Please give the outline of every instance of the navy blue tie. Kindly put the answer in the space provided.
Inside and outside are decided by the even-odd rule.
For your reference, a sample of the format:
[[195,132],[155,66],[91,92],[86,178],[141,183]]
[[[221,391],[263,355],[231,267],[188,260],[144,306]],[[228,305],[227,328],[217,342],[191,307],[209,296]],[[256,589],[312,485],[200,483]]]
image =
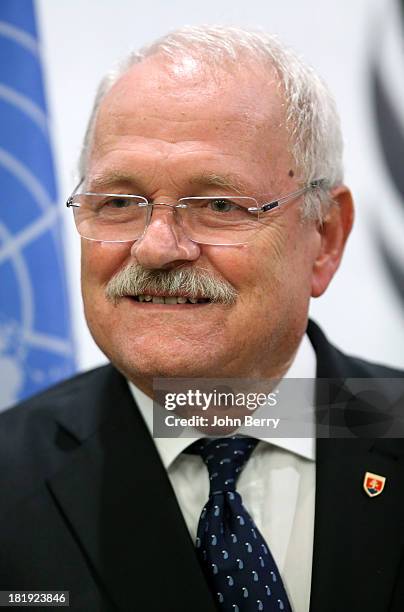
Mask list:
[[197,553],[207,581],[218,604],[218,609],[224,612],[254,612],[258,611],[271,612],[291,612],[291,608],[276,564],[261,534],[244,506],[240,495],[235,491],[236,481],[244,466],[257,444],[257,440],[244,437],[233,437],[229,438],[207,439],[199,440],[189,447],[187,453],[200,454],[209,471],[210,486],[209,499],[202,511],[198,527],[196,542]]

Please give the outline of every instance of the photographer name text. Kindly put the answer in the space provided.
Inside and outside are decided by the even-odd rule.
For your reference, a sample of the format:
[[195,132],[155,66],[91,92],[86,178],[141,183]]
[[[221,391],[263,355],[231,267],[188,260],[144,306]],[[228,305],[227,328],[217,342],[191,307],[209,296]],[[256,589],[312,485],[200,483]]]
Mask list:
[[164,422],[167,427],[191,427],[195,428],[214,427],[225,427],[238,428],[243,426],[248,427],[264,427],[271,428],[276,430],[280,422],[280,418],[260,418],[249,415],[245,415],[241,418],[228,416],[222,417],[215,415],[211,419],[200,415],[193,415],[190,417],[179,417],[172,414],[165,417]]

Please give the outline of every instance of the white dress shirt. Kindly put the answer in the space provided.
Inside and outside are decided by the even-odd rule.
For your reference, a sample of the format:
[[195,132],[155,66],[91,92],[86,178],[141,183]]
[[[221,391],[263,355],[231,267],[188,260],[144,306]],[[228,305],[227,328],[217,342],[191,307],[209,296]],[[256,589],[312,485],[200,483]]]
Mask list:
[[[237,491],[241,494],[244,504],[269,546],[281,574],[292,608],[294,612],[308,612],[309,608],[314,525],[315,479],[315,439],[313,426],[312,438],[261,438],[238,480]],[[192,538],[195,542],[200,513],[208,498],[209,482],[207,469],[199,456],[182,453],[186,447],[194,442],[196,438],[153,438],[171,482]],[[316,370],[316,356],[309,340],[305,334],[286,377],[312,379],[310,405],[314,411],[314,382]],[[149,430],[153,432],[153,401],[129,381],[130,388]],[[241,428],[238,433],[250,434]]]

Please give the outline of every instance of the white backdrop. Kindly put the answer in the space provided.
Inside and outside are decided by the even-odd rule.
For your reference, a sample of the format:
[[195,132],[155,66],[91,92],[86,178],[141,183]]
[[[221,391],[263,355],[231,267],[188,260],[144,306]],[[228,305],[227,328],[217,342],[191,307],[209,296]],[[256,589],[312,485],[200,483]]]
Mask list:
[[[261,27],[277,34],[306,58],[328,82],[336,98],[341,115],[346,147],[345,163],[347,183],[354,193],[357,209],[356,224],[341,268],[325,296],[312,302],[312,315],[327,331],[330,338],[345,350],[368,358],[404,367],[404,306],[387,276],[373,240],[372,226],[382,227],[400,266],[404,269],[404,208],[391,180],[378,145],[369,81],[369,63],[374,58],[382,65],[384,78],[396,107],[401,113],[401,105],[394,101],[404,100],[403,83],[404,66],[400,15],[395,0],[356,0],[336,2],[332,0],[285,0],[281,2],[256,0],[206,0],[194,3],[187,0],[148,0],[37,0],[48,98],[61,203],[74,186],[78,153],[98,81],[117,59],[132,47],[138,47],[171,29],[186,24],[217,23]],[[87,331],[82,312],[79,283],[79,245],[68,210],[66,210],[66,258],[80,369],[93,366],[104,360]]]

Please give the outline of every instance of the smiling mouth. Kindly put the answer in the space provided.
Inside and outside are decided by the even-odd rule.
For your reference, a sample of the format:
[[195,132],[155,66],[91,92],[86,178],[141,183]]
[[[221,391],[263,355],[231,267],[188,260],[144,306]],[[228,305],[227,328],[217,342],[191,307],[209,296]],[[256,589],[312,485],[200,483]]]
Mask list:
[[140,295],[135,296],[126,296],[137,302],[146,303],[175,305],[176,304],[202,304],[211,303],[211,300],[207,298],[196,298],[184,296],[172,296]]

